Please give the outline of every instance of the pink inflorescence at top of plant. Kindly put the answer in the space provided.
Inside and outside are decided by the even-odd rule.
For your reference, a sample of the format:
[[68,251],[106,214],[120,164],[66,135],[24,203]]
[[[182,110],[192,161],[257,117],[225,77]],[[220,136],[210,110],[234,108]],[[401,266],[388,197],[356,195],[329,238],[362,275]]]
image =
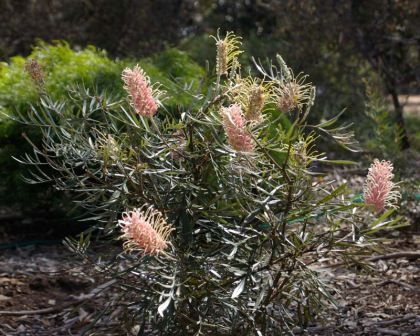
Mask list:
[[251,136],[246,128],[246,121],[242,112],[241,107],[237,104],[233,104],[226,108],[222,108],[223,124],[229,143],[232,148],[237,151],[244,152],[252,152],[254,148],[253,140]]
[[143,70],[137,65],[133,69],[127,68],[122,72],[122,79],[125,84],[124,88],[128,93],[131,100],[131,104],[134,108],[137,113],[143,116],[147,117],[151,117],[155,115],[157,111],[158,106],[156,101],[153,95],[153,90],[149,78],[145,74]]
[[392,174],[393,168],[392,163],[388,161],[375,159],[371,166],[370,166],[364,187],[364,199],[366,204],[374,207],[377,212],[379,212],[385,209],[385,207],[397,207],[396,204],[401,195],[396,185],[392,180],[394,175]]
[[120,237],[125,240],[124,247],[127,251],[141,250],[146,254],[155,255],[167,249],[169,243],[168,238],[173,229],[165,220],[160,212],[150,207],[145,210],[139,209],[135,209],[129,212],[123,213],[122,220],[118,220],[124,234]]

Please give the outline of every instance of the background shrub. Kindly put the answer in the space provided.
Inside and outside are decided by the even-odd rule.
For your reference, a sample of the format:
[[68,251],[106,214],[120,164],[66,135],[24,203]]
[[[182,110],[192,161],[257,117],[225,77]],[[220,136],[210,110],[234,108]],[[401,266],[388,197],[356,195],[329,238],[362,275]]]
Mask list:
[[44,74],[44,89],[52,99],[60,100],[71,105],[71,100],[67,94],[68,90],[76,85],[82,86],[93,94],[105,91],[117,101],[123,97],[123,89],[121,83],[121,73],[124,68],[138,62],[145,68],[153,79],[162,83],[164,90],[170,92],[171,99],[165,101],[166,107],[175,111],[178,105],[188,102],[189,98],[184,92],[185,86],[190,86],[197,91],[205,71],[195,63],[190,61],[189,57],[184,53],[175,49],[170,49],[154,56],[137,61],[133,59],[113,60],[107,56],[106,52],[91,46],[81,50],[74,50],[65,42],[57,42],[53,44],[39,42],[28,57],[17,56],[11,58],[9,63],[1,63],[0,72],[0,188],[0,203],[7,205],[25,205],[21,208],[28,213],[35,209],[53,211],[60,209],[68,209],[68,202],[62,202],[62,196],[52,194],[54,190],[44,187],[29,186],[23,182],[22,176],[27,176],[27,169],[11,158],[20,156],[30,148],[26,140],[22,137],[23,133],[27,134],[35,144],[39,144],[38,131],[16,122],[8,117],[19,114],[24,115],[29,114],[32,106],[39,106],[39,99],[42,95],[32,81],[25,68],[26,62],[31,59],[37,60],[41,67]]

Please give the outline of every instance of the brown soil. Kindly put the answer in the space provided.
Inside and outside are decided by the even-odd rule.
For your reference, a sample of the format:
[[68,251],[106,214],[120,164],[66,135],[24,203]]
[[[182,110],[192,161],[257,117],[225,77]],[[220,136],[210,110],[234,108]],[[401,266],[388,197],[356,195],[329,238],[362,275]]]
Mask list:
[[96,296],[91,294],[102,282],[91,268],[79,262],[71,252],[61,245],[55,245],[46,247],[26,247],[21,249],[5,251],[0,258],[0,335],[17,335],[22,336],[37,335],[78,335],[94,318],[113,294],[105,291]]
[[[60,245],[45,247],[28,247],[20,249],[4,251],[0,258],[0,335],[17,335],[22,336],[37,335],[79,335],[94,319],[96,315],[117,293],[112,290],[106,290],[95,296],[89,295],[105,280],[100,280],[90,268],[77,261],[73,254]],[[337,296],[338,310],[332,309],[326,321],[309,327],[307,333],[315,335],[420,335],[420,266],[419,259],[399,258],[372,262],[373,272],[369,275],[356,269],[340,266],[325,268],[325,273],[339,293]],[[419,251],[420,242],[417,236],[412,238],[396,239],[387,247],[387,251]],[[125,335],[122,331],[115,331],[116,321],[104,319],[94,335]],[[7,315],[12,310],[16,315]]]

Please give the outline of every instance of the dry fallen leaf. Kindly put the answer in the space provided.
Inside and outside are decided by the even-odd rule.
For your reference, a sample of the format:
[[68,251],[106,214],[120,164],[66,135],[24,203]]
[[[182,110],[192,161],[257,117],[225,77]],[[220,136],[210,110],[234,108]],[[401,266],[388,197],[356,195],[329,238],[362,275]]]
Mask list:
[[1,294],[0,295],[0,301],[4,301],[12,299],[10,298],[12,297],[5,296]]
[[24,283],[18,280],[19,279],[4,277],[0,277],[0,285],[4,284],[19,285],[23,285]]

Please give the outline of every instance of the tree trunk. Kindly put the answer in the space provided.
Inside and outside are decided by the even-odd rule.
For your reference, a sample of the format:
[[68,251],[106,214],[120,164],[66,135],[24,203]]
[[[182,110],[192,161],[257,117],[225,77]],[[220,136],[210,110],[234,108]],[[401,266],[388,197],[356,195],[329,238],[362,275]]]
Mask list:
[[401,142],[400,146],[402,150],[408,149],[410,146],[407,133],[403,116],[403,106],[400,104],[397,92],[395,88],[388,88],[388,90],[392,98],[393,103],[395,111],[395,119],[398,126],[401,131]]

